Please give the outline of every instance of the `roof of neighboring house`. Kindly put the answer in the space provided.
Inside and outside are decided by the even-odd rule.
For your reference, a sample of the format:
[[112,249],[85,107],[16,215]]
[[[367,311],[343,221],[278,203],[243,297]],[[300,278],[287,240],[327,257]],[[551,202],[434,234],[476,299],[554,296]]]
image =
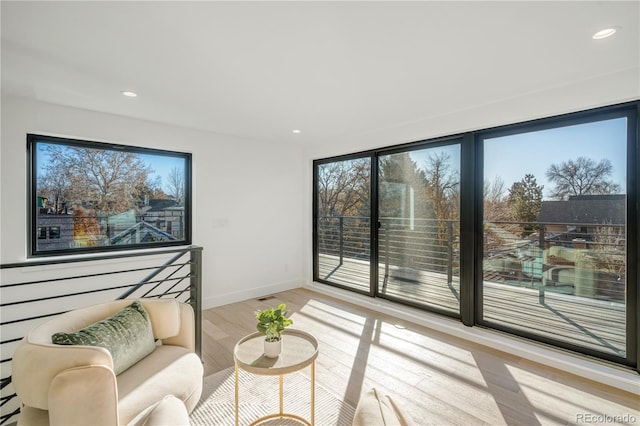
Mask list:
[[144,235],[139,239],[143,240],[149,235],[156,237],[161,241],[166,241],[175,240],[177,239],[170,234],[146,222],[139,222],[121,232],[115,235],[111,239],[111,245],[120,244],[124,240],[129,237],[135,232],[139,232]]
[[174,207],[177,203],[175,200],[167,199],[153,199],[149,200],[149,207],[151,208],[146,211],[161,211],[166,209],[170,207]]
[[564,201],[542,201],[541,210],[538,217],[539,222],[553,223],[580,224],[624,224],[626,221],[626,194],[616,194],[612,195],[588,195],[570,196],[568,200]]

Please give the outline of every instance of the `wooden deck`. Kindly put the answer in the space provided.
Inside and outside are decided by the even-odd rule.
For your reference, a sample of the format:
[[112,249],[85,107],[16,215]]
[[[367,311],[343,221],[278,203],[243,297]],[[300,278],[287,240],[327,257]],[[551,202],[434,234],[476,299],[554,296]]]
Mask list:
[[[286,303],[294,323],[292,327],[312,332],[320,341],[320,351],[316,363],[316,382],[355,407],[361,394],[373,387],[389,394],[408,411],[417,425],[477,426],[496,425],[566,426],[591,423],[584,420],[598,415],[635,417],[628,424],[635,423],[640,416],[637,396],[484,346],[468,342],[442,333],[304,289],[298,289],[276,294],[266,300],[252,299],[203,311],[202,355],[206,375],[233,366],[233,347],[238,340],[255,330],[254,311]],[[264,391],[277,392],[277,379],[271,388]],[[606,424],[622,424],[625,420],[616,420]],[[351,424],[343,421],[339,426]]]
[[[545,291],[542,299],[538,289],[520,287],[494,282],[484,281],[483,319],[491,322],[615,355],[624,356],[626,348],[626,313],[624,303],[604,301]],[[451,312],[459,313],[459,277],[453,277],[452,282],[448,284],[446,274],[442,274],[411,270],[391,266],[385,280],[385,267],[381,265],[378,272],[381,282],[379,293],[392,297]],[[344,258],[343,264],[339,266],[339,258],[332,256],[320,256],[319,275],[325,280],[352,288],[369,291],[369,262]]]

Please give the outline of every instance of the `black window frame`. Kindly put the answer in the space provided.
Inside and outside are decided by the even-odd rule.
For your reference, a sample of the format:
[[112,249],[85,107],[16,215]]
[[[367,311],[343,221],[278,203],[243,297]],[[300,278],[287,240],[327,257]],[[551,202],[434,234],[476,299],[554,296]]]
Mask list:
[[[26,137],[27,141],[27,221],[28,225],[26,234],[27,240],[27,258],[34,258],[56,256],[63,256],[120,251],[143,250],[165,247],[191,245],[192,239],[192,153],[150,148],[112,143],[28,133]],[[83,247],[73,247],[61,249],[38,250],[38,227],[37,218],[39,210],[37,203],[37,172],[38,168],[37,147],[39,143],[120,152],[128,152],[138,154],[177,158],[184,160],[184,238],[173,241],[164,241]],[[48,234],[48,240],[52,236]]]
[[[640,288],[638,268],[640,261],[640,215],[638,211],[638,183],[640,179],[640,100],[604,106],[576,112],[488,128],[478,129],[463,133],[390,146],[344,155],[313,160],[313,245],[312,249],[313,263],[313,281],[353,291],[345,287],[320,278],[318,274],[317,218],[317,166],[331,162],[366,157],[371,158],[372,169],[371,180],[371,206],[377,205],[378,194],[377,181],[377,160],[380,155],[412,149],[416,147],[441,144],[445,141],[461,139],[460,200],[461,265],[460,278],[460,320],[464,325],[490,328],[552,346],[633,368],[640,373],[640,339],[637,334],[640,329]],[[605,120],[623,116],[627,118],[627,267],[626,329],[627,349],[624,358],[530,334],[518,332],[506,327],[496,327],[481,320],[482,287],[481,282],[482,260],[481,256],[483,243],[482,229],[483,217],[483,139],[493,137]],[[376,297],[378,255],[377,250],[377,227],[372,226],[370,291],[369,296]],[[372,208],[371,223],[377,223],[377,208]],[[419,306],[423,310],[443,314],[427,307]],[[397,301],[409,306],[407,302]]]

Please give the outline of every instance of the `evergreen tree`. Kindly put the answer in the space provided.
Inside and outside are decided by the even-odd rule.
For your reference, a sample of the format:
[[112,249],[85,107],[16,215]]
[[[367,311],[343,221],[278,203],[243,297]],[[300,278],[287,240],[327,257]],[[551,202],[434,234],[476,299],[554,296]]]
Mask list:
[[380,164],[379,179],[380,191],[379,195],[380,217],[400,218],[404,220],[411,216],[422,219],[433,219],[433,206],[428,201],[426,195],[427,179],[424,171],[419,168],[416,162],[411,159],[409,153],[404,152],[381,157]]
[[[543,195],[543,186],[538,185],[535,178],[532,174],[526,174],[522,180],[514,183],[509,190],[509,196],[508,201],[510,208],[512,221],[528,223],[536,222],[540,212]],[[526,230],[532,230],[535,228],[529,224],[522,227]]]

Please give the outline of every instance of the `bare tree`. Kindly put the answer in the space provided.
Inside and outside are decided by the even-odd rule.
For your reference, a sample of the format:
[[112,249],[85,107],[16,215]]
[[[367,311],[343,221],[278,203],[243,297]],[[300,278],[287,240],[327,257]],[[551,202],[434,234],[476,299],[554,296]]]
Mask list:
[[611,163],[608,159],[603,159],[598,162],[592,159],[584,157],[579,157],[575,160],[570,160],[557,164],[552,164],[546,172],[546,176],[555,186],[552,191],[551,196],[560,200],[565,200],[572,195],[612,194],[620,191],[620,186],[607,178],[613,173],[613,167]]
[[185,186],[184,173],[183,169],[177,167],[173,167],[169,173],[167,178],[168,182],[167,184],[169,193],[179,205],[184,205]]
[[484,221],[504,221],[509,220],[509,212],[507,202],[507,192],[504,181],[500,177],[496,176],[493,181],[485,180],[483,186],[483,199]]
[[70,189],[70,181],[65,172],[46,165],[44,176],[39,177],[38,191],[38,195],[42,196],[46,196],[50,204],[50,207],[53,208],[54,212],[61,212],[68,198],[68,194]]
[[318,213],[319,217],[356,215],[360,213],[365,213],[362,209],[368,209],[369,201],[370,164],[368,159],[357,159],[349,161],[340,161],[323,165],[318,168]]
[[364,255],[368,248],[367,240],[360,237],[369,233],[370,199],[369,195],[370,177],[370,162],[367,158],[333,162],[321,165],[317,169],[317,202],[319,250],[326,253],[338,254],[340,248],[339,241],[350,248],[350,250]]
[[135,153],[119,151],[109,151],[78,147],[66,147],[54,145],[48,145],[47,150],[51,162],[44,167],[45,173],[38,183],[38,187],[65,189],[60,194],[65,199],[57,202],[73,202],[82,201],[89,207],[93,207],[101,214],[110,214],[119,213],[136,207],[139,201],[136,197],[136,189],[144,185],[151,170]]
[[459,175],[457,170],[453,169],[450,160],[450,156],[444,152],[439,152],[428,156],[425,166],[424,171],[426,181],[425,192],[427,199],[431,200],[433,204],[437,221],[437,238],[439,243],[443,246],[449,244],[449,228],[451,225],[449,221],[459,218]]
[[453,219],[458,217],[459,185],[459,173],[451,167],[450,158],[448,154],[441,152],[433,155],[429,155],[425,166],[426,188],[426,194],[429,199],[433,200],[437,218],[441,220]]
[[624,277],[626,273],[625,248],[625,236],[624,227],[607,225],[603,225],[596,228],[593,233],[593,241],[591,247],[597,255],[595,259],[598,264],[598,269],[617,274],[621,277]]

